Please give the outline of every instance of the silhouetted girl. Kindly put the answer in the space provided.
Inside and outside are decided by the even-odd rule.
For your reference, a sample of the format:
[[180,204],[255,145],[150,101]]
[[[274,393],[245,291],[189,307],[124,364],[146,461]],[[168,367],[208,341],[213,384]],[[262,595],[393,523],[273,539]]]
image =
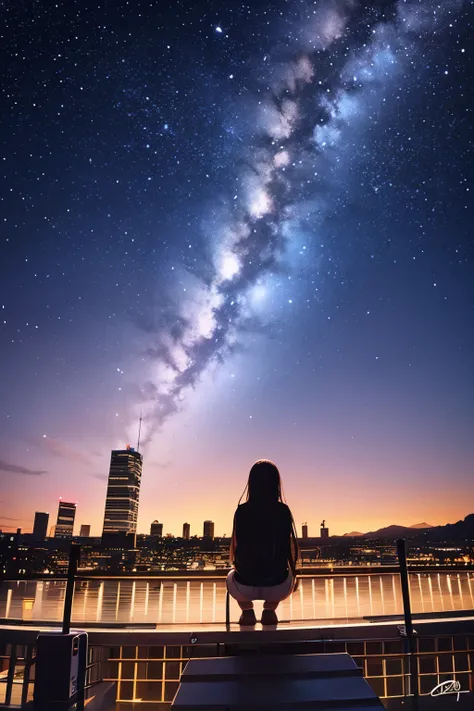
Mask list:
[[279,621],[275,611],[280,601],[290,596],[295,589],[298,548],[293,518],[289,507],[283,502],[281,482],[279,470],[273,462],[263,459],[256,462],[251,468],[246,489],[241,498],[246,494],[246,502],[238,505],[235,513],[230,551],[231,561],[234,566],[227,578],[227,587],[231,596],[237,601],[243,612],[238,622],[242,625],[256,625],[256,619],[253,607],[253,600],[264,600],[264,607],[261,620],[262,625],[275,625]]

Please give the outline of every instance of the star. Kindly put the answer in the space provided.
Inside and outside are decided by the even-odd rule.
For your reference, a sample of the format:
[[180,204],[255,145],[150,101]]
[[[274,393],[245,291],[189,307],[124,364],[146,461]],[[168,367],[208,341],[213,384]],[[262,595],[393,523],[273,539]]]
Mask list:
[[[204,0],[198,8],[141,2],[139,27],[130,2],[114,10],[99,2],[90,20],[65,3],[64,26],[75,29],[67,38],[35,4],[16,3],[4,46],[8,60],[0,68],[7,108],[2,149],[4,252],[0,302],[2,342],[2,407],[21,428],[0,434],[0,446],[20,451],[21,441],[47,431],[102,455],[128,438],[141,407],[146,411],[147,446],[172,452],[174,476],[182,463],[183,488],[191,470],[182,460],[184,419],[199,441],[210,430],[231,447],[243,442],[241,467],[254,451],[244,438],[248,418],[262,423],[269,456],[280,451],[291,422],[292,393],[312,422],[324,423],[321,438],[343,443],[351,433],[346,422],[358,422],[362,394],[369,403],[388,377],[393,405],[382,419],[364,406],[360,431],[375,432],[366,471],[373,469],[388,431],[400,432],[395,413],[404,410],[407,429],[417,432],[406,468],[415,471],[432,432],[454,436],[465,472],[469,449],[465,417],[456,397],[469,377],[473,353],[469,182],[469,122],[474,100],[469,92],[474,70],[468,59],[473,33],[462,2],[443,3],[395,1],[390,13],[382,3],[320,2],[237,4],[224,10]],[[333,467],[331,448],[321,454],[312,439],[303,447],[287,442],[295,455],[294,496],[303,508],[310,483],[302,476],[320,456],[323,470]],[[449,406],[416,421],[420,402],[435,401],[435,379],[406,383],[406,362],[439,374]],[[56,493],[62,468],[75,486],[82,469],[74,458],[66,465],[43,462],[50,474],[45,491]],[[213,470],[212,455],[189,440],[189,458],[196,457],[195,477]],[[153,455],[146,455],[154,497],[171,511],[162,478],[152,476]],[[323,418],[329,392],[347,408],[347,418]],[[461,465],[454,456],[446,468],[462,490]],[[53,53],[32,52],[31,37],[39,37]],[[40,448],[60,455],[49,435]],[[415,333],[419,358],[406,357]],[[313,374],[327,368],[326,384]],[[429,488],[428,476],[420,471],[420,483]],[[143,500],[143,521],[152,511]],[[211,23],[222,12],[225,25]],[[360,453],[369,451],[369,441],[361,443]],[[425,470],[435,469],[435,454]]]

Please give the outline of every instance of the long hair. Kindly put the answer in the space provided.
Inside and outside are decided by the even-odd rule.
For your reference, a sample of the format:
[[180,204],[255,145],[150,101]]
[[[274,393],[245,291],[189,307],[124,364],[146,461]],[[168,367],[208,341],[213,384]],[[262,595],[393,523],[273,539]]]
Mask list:
[[[280,473],[277,466],[271,461],[267,459],[260,459],[254,463],[250,471],[246,487],[239,500],[239,505],[243,498],[248,502],[257,507],[265,507],[265,505],[277,502],[286,503],[282,486]],[[290,541],[288,559],[288,564],[294,576],[296,576],[296,566],[299,553],[295,523],[290,510],[288,509],[290,514],[291,522]],[[236,544],[235,516],[231,541],[230,550],[230,558],[233,564]]]

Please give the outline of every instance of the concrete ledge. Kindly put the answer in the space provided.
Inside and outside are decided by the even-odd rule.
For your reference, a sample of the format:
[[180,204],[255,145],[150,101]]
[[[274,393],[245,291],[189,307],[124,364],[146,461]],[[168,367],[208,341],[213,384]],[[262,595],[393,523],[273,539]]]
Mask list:
[[[78,626],[73,629],[82,629],[88,632],[90,646],[143,646],[166,645],[188,646],[204,644],[244,644],[315,641],[326,642],[334,641],[393,640],[401,639],[399,627],[401,623],[375,622],[329,625],[319,625],[316,621],[311,624],[298,626],[294,624],[283,625],[271,630],[258,626],[254,629],[241,629],[236,623],[227,630],[224,624],[190,626],[186,625],[168,625],[158,626],[154,629],[126,628],[98,629]],[[465,635],[474,634],[474,618],[416,620],[416,628],[419,636]],[[34,644],[38,633],[47,629],[41,625],[26,627],[2,625],[0,629],[0,634],[5,642],[15,644]]]

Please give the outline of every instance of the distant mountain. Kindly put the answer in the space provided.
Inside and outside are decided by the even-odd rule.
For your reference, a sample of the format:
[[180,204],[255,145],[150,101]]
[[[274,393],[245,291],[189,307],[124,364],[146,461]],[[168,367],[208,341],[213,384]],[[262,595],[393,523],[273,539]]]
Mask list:
[[420,529],[398,525],[392,525],[370,532],[363,535],[364,538],[393,538],[404,537],[409,538],[414,537],[419,534]]
[[418,538],[431,541],[468,540],[474,540],[474,514],[470,514],[463,519],[453,524],[448,524],[444,526],[433,526],[425,522],[408,527],[399,525],[393,525],[366,533],[353,532],[343,535],[347,537],[361,537],[365,539],[380,538],[393,539],[402,537],[411,539]]
[[409,527],[398,525],[392,525],[373,531],[365,533],[354,531],[344,534],[344,537],[361,537],[366,538],[383,537],[387,538],[406,537],[415,537],[420,531],[435,528],[428,523],[424,522]]
[[427,531],[423,533],[425,540],[436,541],[474,541],[474,514],[469,514],[464,519],[452,524],[448,524],[444,526],[433,527]]

